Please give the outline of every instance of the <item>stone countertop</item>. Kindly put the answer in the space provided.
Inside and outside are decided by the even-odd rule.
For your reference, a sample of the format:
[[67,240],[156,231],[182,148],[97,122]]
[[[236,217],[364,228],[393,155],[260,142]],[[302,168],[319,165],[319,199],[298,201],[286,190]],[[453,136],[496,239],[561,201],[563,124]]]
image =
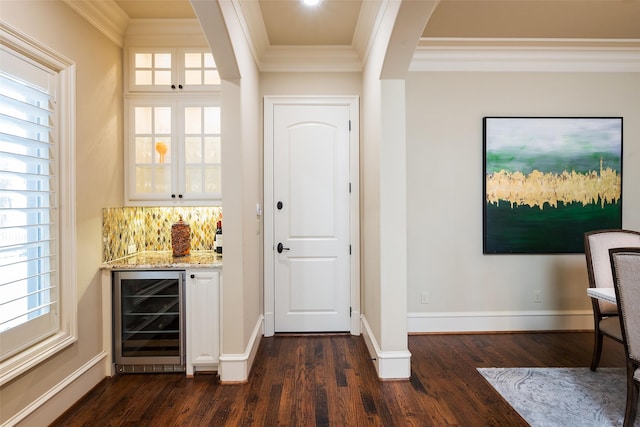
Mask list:
[[193,251],[189,255],[182,257],[174,257],[171,251],[146,251],[131,255],[126,257],[103,263],[100,268],[105,269],[115,270],[126,269],[137,269],[141,270],[158,269],[175,269],[179,270],[193,268],[209,268],[222,267],[222,255],[212,251]]

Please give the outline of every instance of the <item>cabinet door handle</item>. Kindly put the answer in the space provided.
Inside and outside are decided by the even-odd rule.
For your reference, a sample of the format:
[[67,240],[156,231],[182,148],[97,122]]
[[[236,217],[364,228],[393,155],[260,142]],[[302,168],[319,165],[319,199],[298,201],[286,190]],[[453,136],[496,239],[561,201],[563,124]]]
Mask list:
[[171,194],[171,198],[176,198],[176,195],[175,194]]
[[179,193],[178,198],[183,198],[183,196],[184,195],[180,194]]
[[172,84],[171,87],[171,89],[176,89],[176,85],[174,84]]
[[190,274],[190,278],[193,279],[195,278],[195,274]]

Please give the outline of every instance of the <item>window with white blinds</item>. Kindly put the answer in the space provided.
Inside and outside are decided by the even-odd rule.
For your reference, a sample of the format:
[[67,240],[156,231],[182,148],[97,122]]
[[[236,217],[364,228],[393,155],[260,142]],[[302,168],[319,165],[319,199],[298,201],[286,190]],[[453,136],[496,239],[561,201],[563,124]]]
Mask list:
[[56,115],[55,108],[56,82],[55,73],[32,62],[27,58],[3,48],[0,69],[0,333],[14,329],[15,340],[3,337],[2,358],[8,357],[23,346],[43,338],[57,330],[57,314],[56,235],[56,146],[55,133]]
[[69,60],[0,22],[0,385],[4,384],[77,340],[76,272],[75,249],[75,151],[73,127],[75,67]]

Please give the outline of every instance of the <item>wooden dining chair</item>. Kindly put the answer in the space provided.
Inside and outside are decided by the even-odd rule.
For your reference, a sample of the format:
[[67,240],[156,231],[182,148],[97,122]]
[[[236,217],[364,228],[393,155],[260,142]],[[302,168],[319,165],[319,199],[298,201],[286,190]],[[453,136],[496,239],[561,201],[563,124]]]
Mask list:
[[[640,247],[640,232],[620,229],[608,229],[588,232],[584,235],[585,254],[588,274],[589,286],[595,288],[613,288],[613,280],[609,254],[609,249],[619,247]],[[618,317],[618,311],[616,305],[593,298],[592,303],[594,319],[594,346],[590,370],[595,371],[598,367],[602,351],[603,337],[605,336],[621,343],[622,339]]]
[[617,306],[620,314],[619,319],[626,356],[627,390],[627,395],[624,422],[625,427],[633,425],[636,417],[640,380],[640,248],[618,248],[610,249],[610,262],[612,270]]

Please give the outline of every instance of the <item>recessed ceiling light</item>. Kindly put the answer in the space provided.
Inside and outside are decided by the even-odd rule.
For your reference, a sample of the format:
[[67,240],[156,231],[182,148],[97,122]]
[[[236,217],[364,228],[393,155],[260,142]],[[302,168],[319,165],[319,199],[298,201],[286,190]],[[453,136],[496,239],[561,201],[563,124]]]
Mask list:
[[318,5],[321,1],[322,0],[301,0],[302,3],[307,6],[314,6]]

